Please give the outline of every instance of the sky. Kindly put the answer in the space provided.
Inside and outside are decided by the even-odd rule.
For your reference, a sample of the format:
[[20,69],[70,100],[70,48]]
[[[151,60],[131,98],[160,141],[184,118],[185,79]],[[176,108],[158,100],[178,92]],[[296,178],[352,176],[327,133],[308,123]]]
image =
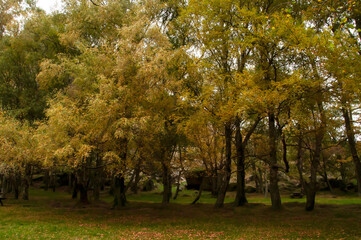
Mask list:
[[37,0],[37,6],[43,9],[48,13],[49,13],[55,10],[59,10],[61,7],[61,0]]

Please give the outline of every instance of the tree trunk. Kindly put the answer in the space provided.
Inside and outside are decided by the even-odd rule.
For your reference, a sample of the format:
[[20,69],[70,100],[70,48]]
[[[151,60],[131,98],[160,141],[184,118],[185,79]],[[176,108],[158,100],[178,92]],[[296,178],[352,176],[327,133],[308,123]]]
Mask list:
[[[177,185],[176,192],[173,199],[176,200],[178,196],[180,189],[180,183],[182,174],[184,170],[182,154],[182,149],[179,145],[179,160],[181,168],[179,171],[177,182]],[[207,173],[208,171],[208,169],[207,164],[205,164],[206,168]],[[207,162],[203,161],[205,163]]]
[[270,188],[272,207],[273,209],[277,210],[281,208],[281,199],[279,191],[278,182],[278,175],[277,154],[277,132],[275,124],[275,117],[274,113],[270,113],[269,116],[269,135],[270,157]]
[[323,170],[323,175],[324,181],[325,181],[327,185],[330,190],[331,194],[334,195],[334,192],[332,186],[329,181],[328,174],[327,175],[326,161],[324,155],[325,154],[322,154]]
[[14,197],[15,199],[19,199],[20,192],[21,182],[21,174],[17,171],[16,170],[15,177],[13,183],[14,193]]
[[315,205],[315,200],[317,189],[317,172],[320,161],[320,151],[321,151],[320,147],[321,147],[318,142],[318,140],[316,140],[316,147],[313,158],[311,161],[311,173],[310,182],[305,184],[305,189],[307,198],[306,201],[306,209],[307,211],[311,211],[314,209]]
[[78,187],[77,178],[76,176],[72,174],[73,176],[72,180],[73,179],[72,187],[73,185],[72,192],[72,199],[76,199],[78,194]]
[[29,200],[29,190],[31,179],[31,167],[30,165],[26,165],[25,168],[25,173],[23,177],[23,190],[22,199],[25,200]]
[[56,176],[52,170],[50,177],[50,184],[53,192],[55,192],[56,188]]
[[[307,187],[305,188],[306,192],[306,209],[307,211],[311,211],[313,210],[315,205],[316,189],[312,188],[314,186],[309,186],[309,184],[306,184]],[[311,185],[313,185],[312,182]]]
[[[346,175],[347,175],[346,171],[346,167],[344,163],[340,162],[340,166],[339,171],[341,176],[341,180],[343,185],[346,186],[347,182],[346,181]],[[337,159],[340,160],[342,159],[341,155],[337,155]]]
[[2,177],[2,181],[1,192],[4,196],[8,191],[8,181],[9,183],[7,176],[6,178],[6,174],[5,173]]
[[123,176],[119,177],[120,176],[116,176],[114,179],[114,197],[113,208],[125,207],[124,206],[126,205],[127,199],[126,201],[125,186],[125,180]]
[[48,191],[50,179],[49,172],[49,170],[45,170],[44,175],[44,190],[47,191]]
[[317,105],[320,116],[320,126],[318,126],[315,132],[315,148],[313,156],[311,160],[311,175],[309,184],[306,184],[306,193],[307,197],[306,204],[306,210],[311,212],[314,208],[315,204],[315,198],[318,187],[317,184],[317,172],[320,165],[320,161],[322,150],[322,144],[323,138],[325,134],[326,129],[326,117],[323,108],[322,101],[321,103],[318,99]]
[[126,198],[126,189],[124,176],[123,174],[126,170],[126,164],[128,149],[128,139],[124,138],[120,140],[120,144],[123,150],[120,155],[120,157],[122,161],[122,172],[121,176],[117,175],[114,177],[113,192],[114,197],[113,208],[125,207],[127,201]]
[[303,176],[303,158],[302,141],[302,136],[298,136],[297,151],[297,162],[296,164],[299,175],[301,187],[301,193],[305,193],[305,182]]
[[265,169],[264,174],[264,182],[265,186],[264,195],[266,199],[268,196],[269,189],[268,178],[268,169]]
[[7,189],[6,193],[11,193],[13,192],[14,180],[15,182],[14,177],[14,175],[10,173],[10,174],[7,179],[7,185],[6,189]]
[[139,158],[138,163],[135,170],[135,175],[134,182],[131,187],[131,189],[134,194],[138,194],[138,189],[139,191],[138,185],[141,178],[140,179],[141,165],[141,158],[140,160]]
[[200,198],[202,194],[205,182],[205,178],[203,177],[201,177],[201,182],[199,191],[197,195],[197,196],[192,203],[192,205],[196,204]]
[[96,164],[95,175],[93,185],[93,191],[94,201],[99,201],[100,197],[100,189],[101,181],[102,171],[101,164],[102,166],[101,158],[97,155],[99,154],[94,154],[96,158]]
[[211,191],[211,195],[214,197],[216,197],[218,194],[218,174],[216,171],[215,175],[212,175],[211,178],[211,185],[212,183],[211,189],[212,187]]
[[255,183],[256,189],[258,193],[261,193],[260,186],[260,179],[257,172],[256,166],[254,162],[253,161],[251,165],[252,169],[252,175]]
[[230,122],[225,125],[225,137],[226,147],[225,145],[226,151],[226,162],[223,171],[222,175],[221,173],[220,184],[217,200],[215,206],[216,208],[220,208],[223,207],[227,189],[228,187],[231,175],[231,162],[232,164],[231,157],[232,131]]
[[86,175],[86,169],[84,165],[83,170],[78,172],[77,181],[77,190],[79,191],[80,195],[80,199],[79,203],[83,205],[89,204],[90,203],[88,197],[88,187]]
[[180,170],[178,175],[177,182],[177,186],[175,194],[173,198],[175,200],[177,199],[180,189],[180,183],[182,171]]
[[81,204],[85,205],[90,203],[88,199],[88,193],[86,185],[83,182],[78,184],[78,188],[80,195],[80,204]]
[[68,175],[68,186],[67,191],[68,193],[72,193],[72,188],[73,190],[72,183],[73,185],[72,175],[70,172]]
[[285,136],[283,134],[282,138],[282,142],[283,154],[283,161],[285,165],[285,172],[288,173],[289,173],[289,167],[290,169],[289,164],[287,158],[287,145]]
[[346,131],[348,142],[348,143],[351,153],[355,167],[355,173],[357,181],[357,183],[358,189],[357,187],[358,196],[361,196],[361,164],[360,159],[358,155],[354,133],[353,127],[352,124],[352,120],[350,116],[350,112],[347,108],[342,108],[343,115],[345,123]]
[[259,166],[258,168],[259,176],[259,189],[260,189],[259,193],[263,193],[264,195],[265,190],[263,184],[264,186],[263,182],[264,184],[263,179],[263,175],[262,170]]
[[311,162],[311,173],[310,182],[306,184],[306,189],[305,187],[307,197],[306,204],[306,209],[307,211],[311,211],[314,209],[315,203],[315,198],[317,190],[317,171],[319,166],[320,156],[320,150],[316,145],[316,149],[313,158]]
[[163,160],[162,164],[163,172],[163,197],[162,204],[165,205],[169,203],[172,195],[171,188],[172,187],[171,182],[171,176],[169,166]]
[[240,122],[238,118],[237,117],[236,124],[236,137],[235,135],[236,141],[237,165],[237,191],[235,201],[235,205],[238,206],[242,206],[246,204],[247,202],[245,190],[245,153],[243,144],[243,140],[240,129]]

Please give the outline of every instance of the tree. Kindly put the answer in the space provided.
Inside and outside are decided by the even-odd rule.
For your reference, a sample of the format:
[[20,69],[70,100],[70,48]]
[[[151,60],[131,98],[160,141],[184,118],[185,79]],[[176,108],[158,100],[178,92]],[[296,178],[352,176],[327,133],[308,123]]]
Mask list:
[[0,122],[1,151],[3,163],[14,173],[14,177],[11,179],[16,199],[20,196],[20,189],[22,186],[22,198],[25,200],[29,200],[29,190],[31,179],[32,166],[41,166],[41,161],[37,152],[39,143],[34,130],[28,123],[22,123],[17,120],[7,116],[2,112]]

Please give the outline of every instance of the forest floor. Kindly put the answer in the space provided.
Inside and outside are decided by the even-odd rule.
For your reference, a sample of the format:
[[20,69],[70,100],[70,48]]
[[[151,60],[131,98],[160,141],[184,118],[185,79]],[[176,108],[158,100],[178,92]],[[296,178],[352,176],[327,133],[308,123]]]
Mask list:
[[195,195],[194,191],[182,191],[178,200],[174,201],[166,208],[159,204],[161,197],[160,193],[145,193],[128,196],[129,205],[119,210],[111,210],[111,197],[104,195],[102,201],[83,207],[76,207],[76,200],[70,199],[70,195],[64,191],[50,192],[32,188],[29,201],[9,199],[4,201],[4,206],[0,208],[0,239],[349,239],[361,239],[361,200],[354,196],[339,196],[335,197],[328,194],[318,195],[316,209],[310,213],[304,210],[304,199],[291,199],[284,195],[283,200],[283,209],[278,212],[271,210],[269,199],[257,194],[251,194],[248,198],[250,203],[243,207],[232,207],[233,192],[228,194],[225,207],[221,209],[215,209],[212,204],[216,200],[206,193],[197,205],[189,205]]

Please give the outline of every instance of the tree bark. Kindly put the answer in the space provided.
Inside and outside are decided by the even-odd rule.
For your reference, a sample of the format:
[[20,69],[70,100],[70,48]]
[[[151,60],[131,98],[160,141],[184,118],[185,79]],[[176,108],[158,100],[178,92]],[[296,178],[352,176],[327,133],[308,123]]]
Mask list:
[[258,193],[262,193],[260,185],[260,180],[257,170],[255,163],[256,162],[252,162],[251,166],[252,168],[252,172],[254,180],[256,187],[256,189]]
[[29,200],[29,190],[31,179],[31,167],[30,165],[26,165],[25,168],[25,173],[23,177],[23,190],[22,199],[25,200]]
[[47,191],[48,191],[50,179],[49,172],[49,170],[45,170],[44,175],[44,190]]
[[321,102],[318,102],[317,105],[320,116],[320,120],[321,120],[320,126],[318,126],[315,132],[315,147],[313,156],[311,160],[311,174],[310,181],[307,185],[306,183],[306,189],[305,187],[307,197],[306,204],[306,210],[311,212],[314,208],[315,204],[315,199],[316,193],[318,189],[317,182],[317,172],[320,165],[320,161],[322,150],[322,144],[323,138],[325,134],[326,121],[326,117],[324,113],[323,107]]
[[237,116],[236,125],[236,131],[235,135],[236,141],[237,164],[237,189],[235,201],[235,205],[238,206],[242,206],[246,204],[247,202],[245,190],[245,150],[244,148],[242,135],[240,129],[240,122],[238,117]]
[[[179,172],[177,180],[177,185],[176,192],[173,199],[176,200],[178,196],[180,189],[180,183],[182,174],[184,170],[183,163],[182,153],[182,149],[179,145],[179,160],[181,168],[179,171]],[[208,170],[207,166],[205,163],[206,169],[207,170]],[[206,162],[204,161],[203,161],[204,163]]]
[[139,182],[141,178],[140,179],[141,165],[142,160],[141,157],[138,161],[138,163],[135,169],[135,175],[134,182],[131,187],[131,189],[134,194],[138,194],[139,187],[138,186]]
[[222,175],[221,174],[220,183],[217,199],[215,206],[216,208],[220,208],[223,207],[227,189],[228,187],[231,175],[231,162],[232,164],[231,157],[232,131],[230,122],[225,125],[225,139],[226,145],[225,143],[226,153],[226,160]]
[[2,177],[2,181],[1,192],[4,196],[8,191],[8,183],[9,181],[5,173]]
[[332,186],[329,181],[328,175],[327,173],[326,162],[324,154],[322,154],[323,175],[324,181],[325,181],[327,185],[330,190],[331,194],[334,195],[334,191]]
[[276,210],[280,209],[282,207],[281,203],[281,199],[279,191],[278,182],[278,168],[279,168],[277,164],[277,132],[275,122],[275,117],[274,113],[269,113],[269,135],[270,157],[270,187],[269,185],[271,196],[272,208]]
[[88,197],[88,187],[86,175],[86,169],[84,165],[83,170],[83,171],[81,171],[79,172],[77,178],[77,190],[78,190],[80,194],[80,198],[79,203],[85,205],[90,203]]
[[263,173],[261,167],[258,167],[259,177],[259,189],[260,189],[259,193],[263,193],[263,195],[265,191],[264,186]]
[[167,205],[170,201],[171,195],[172,197],[171,186],[172,188],[171,182],[171,178],[170,169],[167,163],[163,162],[165,161],[164,159],[162,163],[163,175],[163,196],[162,203],[163,205]]
[[264,195],[266,199],[268,196],[269,189],[268,178],[268,169],[265,169],[264,174],[264,182],[265,186]]
[[72,185],[73,189],[72,187],[72,199],[76,199],[78,194],[78,187],[77,178],[74,173],[73,175],[72,173],[73,178],[72,176],[72,183],[73,181]]
[[120,157],[122,161],[122,169],[121,174],[114,177],[113,192],[114,197],[113,208],[123,207],[125,206],[127,201],[126,198],[126,189],[127,191],[125,184],[124,173],[126,170],[126,164],[128,149],[128,140],[127,138],[123,138],[120,142],[122,149],[123,149],[120,155]]
[[84,204],[85,205],[90,203],[88,199],[88,193],[86,185],[84,183],[80,183],[78,184],[78,188],[80,195],[80,204]]
[[94,201],[99,201],[100,197],[100,193],[102,172],[103,169],[101,168],[102,162],[100,157],[95,152],[96,163],[96,167],[94,181],[93,185],[94,189],[93,191]]
[[56,176],[52,170],[50,177],[50,184],[53,192],[55,192],[56,188]]
[[21,176],[20,172],[16,171],[14,178],[13,185],[14,193],[14,197],[15,199],[19,199],[20,194],[21,180]]
[[113,208],[117,208],[126,206],[127,200],[126,201],[125,186],[125,180],[123,176],[116,176],[114,179],[114,197]]
[[196,204],[201,197],[203,190],[205,181],[205,177],[202,176],[201,178],[201,182],[199,191],[197,195],[197,196],[192,203],[192,205]]
[[356,141],[355,139],[354,132],[352,124],[352,120],[350,116],[350,112],[347,108],[342,108],[343,115],[345,124],[347,139],[348,139],[348,143],[351,153],[352,157],[355,167],[355,173],[357,181],[357,188],[358,196],[361,196],[361,164],[356,145]]
[[177,199],[180,189],[180,182],[181,178],[182,170],[180,170],[178,175],[177,182],[177,186],[176,191],[173,198],[175,200]]
[[73,184],[72,175],[71,173],[68,173],[68,187],[67,191],[70,193],[71,193],[73,188],[72,185]]
[[13,187],[15,179],[14,181],[14,176],[11,172],[7,179],[7,185],[6,189],[7,189],[6,193],[10,193],[13,192]]
[[297,150],[297,161],[296,165],[299,175],[301,187],[301,193],[305,193],[305,182],[303,176],[303,157],[302,140],[302,135],[300,135],[299,137],[298,135]]
[[216,172],[215,171],[214,175],[211,176],[211,182],[212,186],[210,187],[212,187],[211,194],[214,198],[215,197],[218,195],[218,186],[217,188],[218,184],[218,173]]
[[289,173],[289,164],[287,158],[287,147],[286,140],[285,136],[282,136],[282,140],[283,156],[283,161],[285,165],[285,172],[288,173]]

